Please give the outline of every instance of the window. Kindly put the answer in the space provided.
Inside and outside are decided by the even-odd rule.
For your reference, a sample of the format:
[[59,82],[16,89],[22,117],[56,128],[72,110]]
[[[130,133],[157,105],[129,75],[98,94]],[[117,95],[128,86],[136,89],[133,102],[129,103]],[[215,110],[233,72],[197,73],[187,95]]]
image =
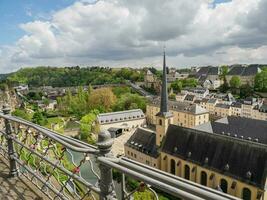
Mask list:
[[170,168],[170,173],[175,175],[175,160],[171,159],[170,163],[171,169]]
[[184,168],[184,178],[188,180],[190,180],[190,167],[187,165],[185,165]]
[[130,152],[128,150],[128,155],[130,155]]
[[250,189],[246,188],[243,188],[242,197],[242,199],[247,200],[251,200],[251,193]]
[[133,153],[131,151],[131,156],[133,156]]
[[136,158],[136,154],[134,154],[134,158]]
[[220,187],[224,193],[227,193],[228,185],[227,181],[225,179],[221,179],[220,183]]
[[207,173],[204,171],[202,171],[201,174],[201,185],[207,186]]
[[159,125],[162,125],[162,121],[163,120],[159,119]]

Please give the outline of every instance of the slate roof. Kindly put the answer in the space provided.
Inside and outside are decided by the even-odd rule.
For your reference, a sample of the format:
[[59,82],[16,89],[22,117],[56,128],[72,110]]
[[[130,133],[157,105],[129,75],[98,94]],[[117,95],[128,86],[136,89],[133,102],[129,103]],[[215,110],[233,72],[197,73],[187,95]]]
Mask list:
[[265,185],[267,169],[267,150],[266,145],[264,145],[223,135],[214,134],[182,127],[174,125],[170,125],[167,131],[166,139],[163,144],[162,152],[184,159],[218,172],[258,187],[263,189]]
[[242,107],[242,103],[238,102],[233,102],[235,103],[232,103],[231,107],[241,108]]
[[231,106],[226,104],[220,103],[219,103],[215,105],[215,107],[224,108],[225,109],[229,109],[230,107]]
[[187,94],[184,99],[184,100],[189,101],[193,101],[195,97],[195,95],[191,95]]
[[213,98],[209,99],[208,99],[207,103],[211,104],[215,104],[217,101],[217,99]]
[[[180,112],[194,114],[201,114],[208,113],[209,111],[203,108],[199,105],[193,104],[187,102],[169,101],[168,102],[168,106],[170,110],[174,110]],[[149,104],[151,105],[159,107],[160,103],[159,99],[155,99]]]
[[241,75],[243,72],[245,68],[244,66],[235,66],[231,68],[227,75]]
[[208,73],[208,75],[218,75],[219,73],[219,68],[217,67],[210,67]]
[[142,128],[138,128],[129,139],[126,143],[125,145],[134,149],[138,151],[153,157],[156,158],[159,156],[159,153],[157,149],[156,142],[156,136],[155,132],[152,131],[147,129]]
[[267,146],[267,121],[261,120],[252,119],[243,117],[231,116],[229,116],[218,120],[214,122],[208,122],[202,125],[200,125],[193,128],[196,129],[212,133],[223,134],[229,134],[234,137],[241,138],[248,140],[256,141],[259,143],[266,144]]
[[227,75],[231,75],[244,76],[249,76],[256,75],[260,70],[261,69],[257,66],[255,65],[251,65],[247,67],[241,66],[235,66],[231,68]]
[[117,122],[120,122],[132,120],[145,118],[145,116],[142,110],[140,109],[132,109],[134,110],[130,110],[124,111],[114,112],[99,114],[97,117],[98,122],[101,124],[105,124]]

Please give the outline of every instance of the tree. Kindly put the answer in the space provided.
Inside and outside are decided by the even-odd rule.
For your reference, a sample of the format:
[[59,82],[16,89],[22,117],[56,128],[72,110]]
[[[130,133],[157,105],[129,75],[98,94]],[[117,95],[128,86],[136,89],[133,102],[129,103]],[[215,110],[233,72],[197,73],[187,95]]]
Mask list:
[[267,92],[267,67],[264,67],[260,73],[259,73],[255,76],[254,85],[255,90],[261,92]]
[[81,118],[80,123],[80,139],[87,142],[91,144],[94,144],[95,142],[94,137],[92,135],[93,132],[98,134],[99,130],[96,124],[95,125],[96,117],[99,113],[99,111],[97,110],[92,110],[91,112]]
[[236,89],[238,89],[240,87],[241,83],[240,78],[237,76],[233,76],[230,81],[230,87]]
[[100,89],[93,90],[95,91],[89,96],[89,107],[92,109],[97,109],[101,111],[106,112],[111,110],[112,106],[114,106],[114,105],[116,101],[116,97],[112,91],[111,88],[100,88]]
[[47,124],[47,122],[48,122],[46,117],[42,112],[38,111],[36,111],[33,116],[32,118],[32,122],[39,125],[43,126]]
[[171,82],[171,87],[177,94],[177,92],[181,92],[181,90],[183,86],[181,81],[179,80],[174,81],[172,84]]
[[184,88],[187,87],[191,88],[196,87],[198,83],[196,79],[194,78],[189,78],[181,80],[182,84],[183,89]]
[[175,100],[176,99],[176,95],[174,94],[170,94],[169,97],[170,100]]
[[228,72],[228,66],[221,66],[221,68],[219,76],[221,80],[225,80],[225,78]]
[[22,109],[16,109],[16,110],[12,112],[12,115],[19,117],[28,121],[32,120],[31,119],[31,116],[28,114],[26,110]]
[[240,98],[245,99],[243,98],[249,97],[253,95],[253,89],[249,84],[244,84],[246,85],[242,85],[240,88]]
[[219,91],[223,93],[225,93],[229,90],[229,86],[227,81],[225,76],[223,79],[223,84],[219,87]]
[[121,97],[114,106],[113,109],[115,111],[121,111],[125,110],[134,109],[138,108],[143,110],[144,112],[146,108],[146,98],[143,97],[137,94],[125,93],[127,94],[122,95]]

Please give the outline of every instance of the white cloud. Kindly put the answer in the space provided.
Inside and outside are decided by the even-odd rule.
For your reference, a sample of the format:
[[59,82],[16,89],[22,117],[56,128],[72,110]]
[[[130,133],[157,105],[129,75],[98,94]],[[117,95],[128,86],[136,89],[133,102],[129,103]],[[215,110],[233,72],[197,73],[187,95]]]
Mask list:
[[[168,60],[169,65],[177,66],[234,63],[267,63],[264,53],[266,53],[267,33],[266,13],[267,4],[265,0],[234,0],[230,2],[217,5],[214,9],[210,5],[211,0],[171,0],[167,1],[155,0],[136,1],[128,0],[107,0],[94,3],[90,1],[79,1],[68,7],[54,13],[49,20],[28,22],[19,26],[25,31],[25,35],[17,41],[15,45],[7,48],[0,47],[0,71],[6,71],[24,66],[47,65],[89,65],[102,64],[112,66],[122,65],[126,66],[161,65],[161,52],[163,44],[167,46]],[[6,66],[13,66],[6,70]]]

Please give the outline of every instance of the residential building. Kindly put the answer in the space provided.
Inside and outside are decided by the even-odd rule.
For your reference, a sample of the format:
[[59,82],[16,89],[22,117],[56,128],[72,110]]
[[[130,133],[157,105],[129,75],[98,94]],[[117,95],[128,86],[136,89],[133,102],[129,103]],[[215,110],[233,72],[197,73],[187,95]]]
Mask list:
[[253,86],[254,84],[254,79],[257,73],[261,72],[261,70],[259,66],[257,65],[251,65],[247,66],[233,66],[230,70],[226,76],[226,79],[229,84],[231,79],[234,76],[238,76],[240,79],[242,85],[249,84],[247,85]]
[[231,115],[231,112],[230,105],[225,104],[221,103],[219,103],[215,105],[214,110],[214,114],[215,116],[226,117]]
[[231,111],[230,110],[231,114],[232,115],[237,116],[241,116],[242,114],[242,103],[238,102],[234,102],[230,107]]
[[196,88],[185,88],[181,90],[181,93],[184,94],[195,95],[196,98],[199,99],[205,98],[209,93],[209,90],[204,88],[198,87]]
[[[173,124],[174,124],[185,127],[192,127],[206,122],[209,121],[209,114],[208,110],[205,109],[200,106],[201,105],[186,103],[187,102],[168,101],[168,106],[170,111],[173,115]],[[160,108],[160,104],[158,99],[156,99],[147,105],[146,110],[147,123],[150,124],[155,125],[156,123],[156,114],[159,112]]]

